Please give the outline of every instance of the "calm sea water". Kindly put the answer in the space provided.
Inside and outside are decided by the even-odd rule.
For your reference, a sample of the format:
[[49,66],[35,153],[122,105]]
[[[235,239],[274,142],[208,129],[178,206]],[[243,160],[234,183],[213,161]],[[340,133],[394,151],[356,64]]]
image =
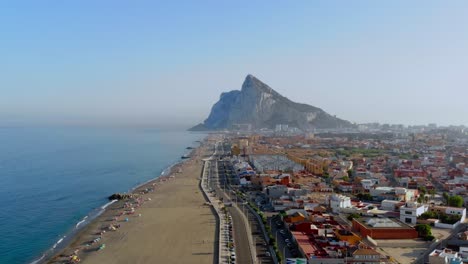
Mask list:
[[180,160],[180,156],[187,152],[186,147],[198,145],[194,141],[202,139],[204,135],[180,131],[150,129],[80,128],[19,128],[0,128],[0,263],[29,263],[38,258],[66,234],[74,230],[77,223],[90,214],[97,212],[99,208],[108,202],[106,197],[115,192],[125,192],[140,184],[160,175],[162,171],[170,165]]

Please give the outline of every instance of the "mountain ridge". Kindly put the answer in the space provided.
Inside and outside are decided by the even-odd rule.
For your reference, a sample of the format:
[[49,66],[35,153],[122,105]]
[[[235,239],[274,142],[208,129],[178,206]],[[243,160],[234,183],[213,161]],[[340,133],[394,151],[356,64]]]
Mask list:
[[245,79],[240,90],[234,90],[222,93],[219,100],[214,104],[208,117],[204,122],[193,127],[189,130],[193,131],[230,129],[237,124],[250,124],[254,129],[265,128],[274,128],[276,124],[285,124],[305,130],[317,128],[338,128],[351,127],[352,125],[349,121],[343,120],[332,116],[320,108],[310,105],[302,103],[297,103],[280,94],[254,76],[249,73]]

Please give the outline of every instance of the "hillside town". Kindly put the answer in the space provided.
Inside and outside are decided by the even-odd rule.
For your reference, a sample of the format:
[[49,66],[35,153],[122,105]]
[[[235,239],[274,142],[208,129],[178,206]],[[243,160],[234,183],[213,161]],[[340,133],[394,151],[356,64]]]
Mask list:
[[305,263],[314,264],[339,263],[468,263],[468,236],[466,213],[468,202],[468,129],[464,127],[439,127],[435,124],[407,127],[400,125],[363,124],[352,130],[318,131],[304,133],[296,128],[285,125],[277,125],[275,130],[244,131],[226,132],[221,138],[227,152],[223,158],[231,164],[230,169],[225,172],[231,176],[229,182],[241,198],[262,217],[269,241],[279,259],[287,259],[289,263]]

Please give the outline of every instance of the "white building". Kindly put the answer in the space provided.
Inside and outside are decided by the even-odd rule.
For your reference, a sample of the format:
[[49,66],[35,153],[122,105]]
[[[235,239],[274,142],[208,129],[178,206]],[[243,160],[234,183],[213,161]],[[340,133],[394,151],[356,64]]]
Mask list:
[[329,196],[329,203],[331,208],[334,213],[338,213],[343,208],[351,208],[351,201],[350,197],[338,194],[331,194],[333,195]]
[[391,211],[395,211],[400,203],[402,203],[403,202],[392,200],[383,200],[381,203],[381,209],[384,210]]
[[464,222],[466,218],[466,208],[462,207],[461,208],[457,207],[441,206],[432,206],[428,209],[431,211],[433,211],[439,213],[443,213],[449,215],[458,215],[461,217],[460,222]]
[[417,222],[417,217],[419,216],[428,210],[428,206],[424,205],[419,205],[415,202],[407,202],[405,205],[400,207],[400,221],[404,223],[411,224],[415,225]]
[[361,184],[364,189],[369,190],[375,185],[378,184],[378,179],[363,179],[362,181],[361,179]]
[[434,251],[429,254],[429,263],[432,264],[463,264],[463,261],[459,253],[450,249],[442,249],[444,250],[435,249]]

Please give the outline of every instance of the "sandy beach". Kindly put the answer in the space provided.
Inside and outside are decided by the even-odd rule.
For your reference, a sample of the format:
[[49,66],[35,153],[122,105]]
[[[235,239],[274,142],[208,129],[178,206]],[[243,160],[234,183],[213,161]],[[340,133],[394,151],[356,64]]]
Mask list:
[[[108,207],[105,212],[84,228],[75,238],[66,249],[48,263],[70,263],[70,257],[76,250],[76,256],[84,263],[213,263],[213,259],[217,257],[215,252],[216,246],[216,219],[210,207],[205,205],[205,199],[199,185],[203,162],[201,160],[208,153],[206,149],[202,147],[192,151],[192,158],[174,167],[170,175],[145,184],[134,191],[138,198],[117,202]],[[149,191],[144,194],[139,194],[144,190]],[[103,234],[102,230],[107,230]],[[96,239],[100,241],[92,242]]]

